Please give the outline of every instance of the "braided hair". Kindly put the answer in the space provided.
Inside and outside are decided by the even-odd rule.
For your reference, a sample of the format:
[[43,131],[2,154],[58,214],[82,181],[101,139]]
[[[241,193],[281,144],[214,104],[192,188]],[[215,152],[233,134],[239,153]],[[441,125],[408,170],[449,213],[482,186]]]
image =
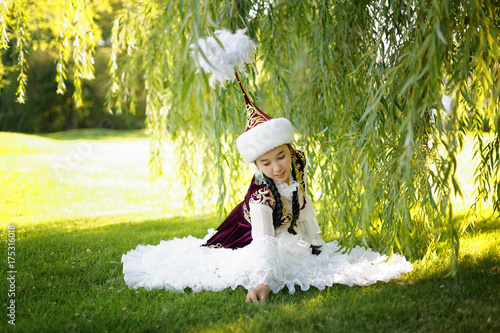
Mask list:
[[[299,217],[300,213],[300,207],[298,197],[298,188],[293,192],[292,201],[292,220],[288,229],[288,232],[295,235],[297,234],[294,228]],[[292,176],[295,181],[297,181],[295,169],[295,167],[292,167]]]
[[[276,205],[273,211],[273,225],[275,229],[281,225],[281,221],[283,216],[283,205],[281,200],[281,196],[272,179],[263,174],[267,184],[273,195],[276,201]],[[298,188],[293,192],[292,201],[292,220],[288,229],[288,232],[292,234],[297,234],[294,228],[299,217],[300,213],[300,207],[298,197]],[[292,164],[292,176],[295,181],[297,181],[295,168]],[[295,151],[290,147],[291,152],[295,155]]]

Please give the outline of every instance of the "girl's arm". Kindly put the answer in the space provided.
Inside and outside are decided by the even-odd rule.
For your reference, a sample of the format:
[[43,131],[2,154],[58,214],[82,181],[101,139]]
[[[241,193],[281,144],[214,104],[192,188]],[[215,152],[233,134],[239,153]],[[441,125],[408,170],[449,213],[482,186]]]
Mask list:
[[250,203],[249,207],[252,224],[252,236],[254,245],[255,261],[252,266],[254,270],[251,275],[258,284],[256,288],[250,290],[247,294],[245,303],[264,304],[269,293],[269,289],[268,285],[271,279],[275,278],[278,273],[276,269],[277,265],[278,257],[274,240],[273,211],[271,207],[261,204],[254,204]]

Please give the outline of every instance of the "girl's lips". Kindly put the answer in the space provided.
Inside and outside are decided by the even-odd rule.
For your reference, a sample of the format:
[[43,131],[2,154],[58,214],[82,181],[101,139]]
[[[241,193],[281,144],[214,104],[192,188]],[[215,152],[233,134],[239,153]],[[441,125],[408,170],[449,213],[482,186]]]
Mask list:
[[282,173],[275,176],[275,177],[279,178],[283,178],[285,174],[285,171],[282,172]]

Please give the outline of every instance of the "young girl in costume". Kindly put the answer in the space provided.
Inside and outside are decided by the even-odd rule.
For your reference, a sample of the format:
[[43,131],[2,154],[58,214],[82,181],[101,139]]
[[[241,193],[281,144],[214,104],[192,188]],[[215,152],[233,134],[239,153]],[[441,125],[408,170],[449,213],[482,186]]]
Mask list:
[[237,148],[244,160],[255,165],[256,169],[243,202],[237,205],[215,232],[211,229],[204,239],[191,237],[162,241],[157,246],[141,245],[122,256],[124,279],[131,288],[143,287],[147,289],[160,288],[180,291],[190,287],[193,291],[210,290],[215,291],[242,286],[248,290],[246,302],[264,303],[270,291],[277,293],[286,286],[291,294],[297,286],[306,291],[311,285],[321,290],[336,283],[362,286],[398,278],[403,274],[412,270],[412,265],[401,255],[394,255],[391,260],[386,256],[358,246],[344,253],[336,241],[327,243],[322,239],[314,208],[307,194],[306,159],[304,153],[293,148],[294,134],[293,126],[288,119],[271,117],[258,109],[248,96],[235,69],[241,70],[245,64],[251,61],[254,45],[242,29],[233,34],[226,31],[215,31],[219,43],[211,37],[197,42],[205,55],[197,60],[199,66],[212,73],[211,84],[216,80],[223,82],[236,77],[244,96],[247,109],[247,123],[245,132],[237,138]]

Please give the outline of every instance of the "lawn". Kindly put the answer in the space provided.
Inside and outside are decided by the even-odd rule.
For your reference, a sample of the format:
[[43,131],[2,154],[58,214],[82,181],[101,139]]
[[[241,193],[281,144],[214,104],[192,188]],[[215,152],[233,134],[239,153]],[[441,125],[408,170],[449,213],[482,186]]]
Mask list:
[[[449,250],[444,246],[438,249],[436,259],[414,262],[414,271],[403,276],[401,280],[364,287],[336,285],[325,290],[298,291],[291,295],[284,291],[270,297],[265,306],[244,305],[246,291],[242,288],[220,292],[182,293],[159,290],[129,289],[123,281],[121,255],[139,244],[156,244],[163,240],[190,235],[202,238],[208,228],[217,227],[218,218],[184,213],[181,186],[174,178],[151,183],[148,168],[149,140],[143,132],[88,130],[67,132],[41,136],[1,133],[0,159],[2,242],[1,248],[3,277],[0,281],[2,312],[1,329],[8,332],[256,332],[500,332],[500,224],[489,208],[479,213],[474,225],[461,240],[459,270],[456,276],[447,278]],[[459,167],[465,190],[471,187],[471,167]],[[166,169],[175,167],[173,151],[166,149]],[[9,324],[9,315],[11,300],[15,301],[15,326]],[[15,255],[8,256],[8,245],[15,251]],[[10,231],[15,231],[15,237],[7,237]]]

